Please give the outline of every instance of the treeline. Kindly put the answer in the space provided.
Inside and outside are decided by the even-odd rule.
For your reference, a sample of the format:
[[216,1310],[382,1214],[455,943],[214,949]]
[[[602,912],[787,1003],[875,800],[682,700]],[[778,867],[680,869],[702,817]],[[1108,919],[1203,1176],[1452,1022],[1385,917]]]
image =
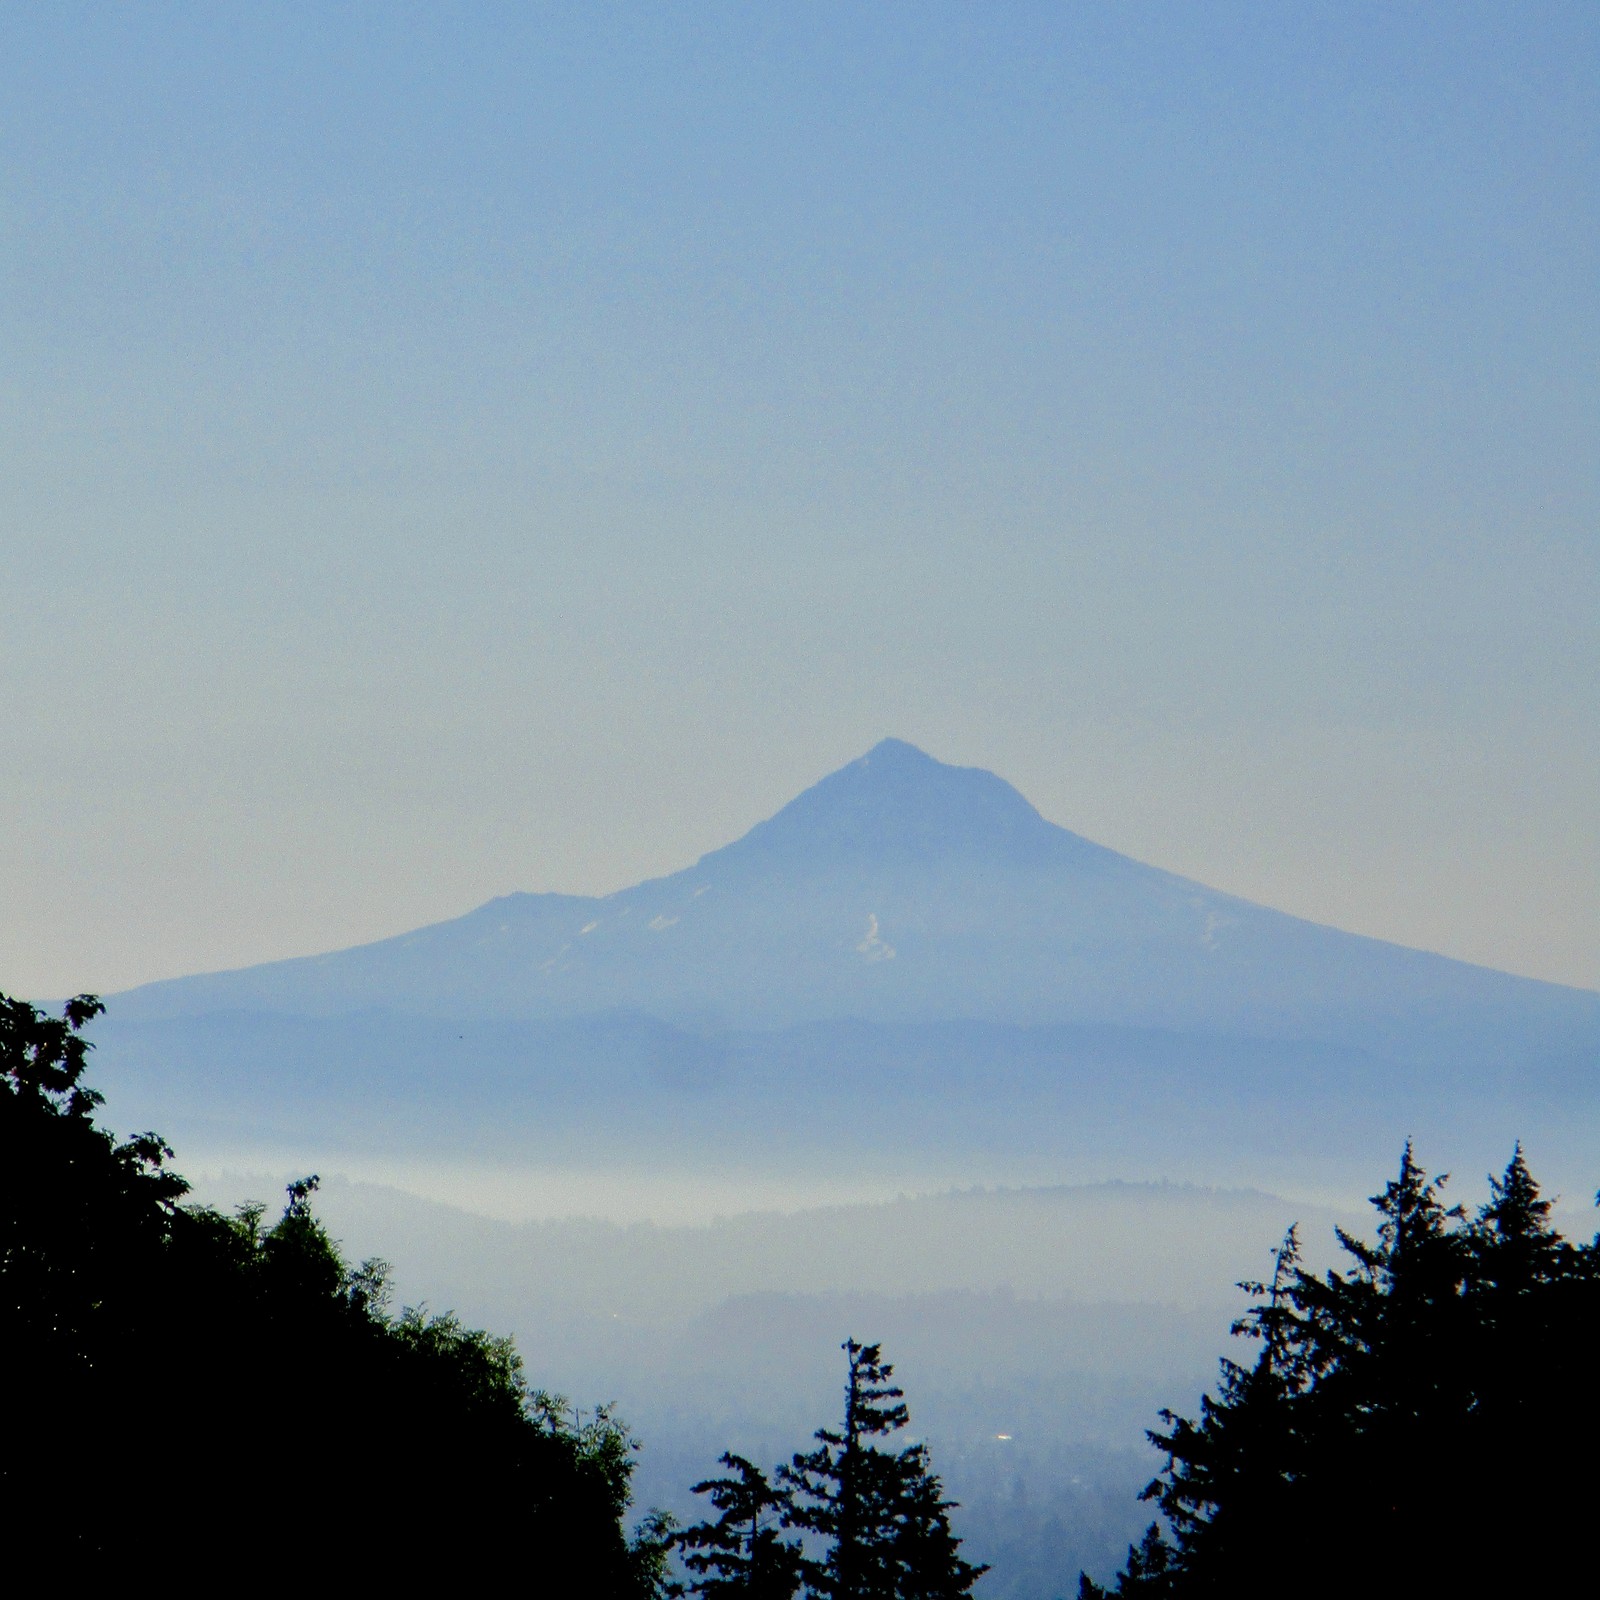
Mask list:
[[1476,1213],[1445,1202],[1445,1178],[1427,1176],[1407,1146],[1397,1178],[1372,1200],[1379,1220],[1375,1244],[1339,1232],[1347,1266],[1318,1275],[1304,1269],[1294,1231],[1282,1242],[1271,1283],[1240,1285],[1256,1298],[1233,1332],[1259,1344],[1250,1364],[1224,1361],[1218,1393],[1203,1398],[1198,1419],[1163,1413],[1165,1426],[1148,1436],[1167,1456],[1166,1468],[1144,1493],[1162,1512],[1109,1588],[1081,1578],[1080,1597],[1231,1597],[1567,1594],[1589,1590],[1587,1545],[1600,1478],[1595,1455],[1600,1408],[1600,1239],[1576,1245],[1562,1238],[1519,1149]]

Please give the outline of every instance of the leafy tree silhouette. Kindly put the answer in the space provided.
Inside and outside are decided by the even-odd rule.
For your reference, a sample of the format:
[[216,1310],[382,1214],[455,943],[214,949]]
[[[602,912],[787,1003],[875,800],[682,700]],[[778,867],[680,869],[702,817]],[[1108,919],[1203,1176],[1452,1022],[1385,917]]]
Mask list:
[[0,1429],[0,1534],[11,1571],[46,1570],[59,1580],[128,1584],[142,1567],[190,1581],[417,1583],[529,1581],[536,1592],[637,1600],[663,1592],[667,1526],[650,1517],[631,1541],[624,1531],[634,1444],[606,1410],[580,1426],[563,1400],[529,1390],[513,1343],[416,1308],[390,1315],[387,1268],[375,1260],[351,1268],[312,1211],[315,1177],[292,1183],[282,1215],[269,1227],[259,1205],[229,1215],[181,1204],[188,1186],[166,1166],[172,1152],[150,1133],[120,1143],[93,1122],[101,1097],[82,1083],[89,1048],[81,1030],[102,1008],[88,995],[69,1002],[59,1019],[0,995],[0,1370],[6,1383]]

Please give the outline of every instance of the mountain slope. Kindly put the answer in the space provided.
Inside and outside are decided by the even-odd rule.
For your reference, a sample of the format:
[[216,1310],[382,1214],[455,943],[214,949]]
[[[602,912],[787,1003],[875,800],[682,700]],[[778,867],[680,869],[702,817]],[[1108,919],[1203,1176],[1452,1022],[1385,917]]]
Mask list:
[[1310,924],[1133,861],[1047,822],[1016,790],[990,773],[946,765],[891,739],[804,793],[744,836],[685,870],[602,898],[512,894],[448,922],[349,951],[149,986],[117,1000],[118,1014],[138,1020],[240,1011],[323,1017],[370,1009],[444,1018],[552,1020],[628,1010],[702,1031],[780,1028],[817,1021],[1070,1023],[1235,1033],[1340,1045],[1408,1058],[1494,1065],[1529,1058],[1575,1071],[1600,1034],[1600,998]]

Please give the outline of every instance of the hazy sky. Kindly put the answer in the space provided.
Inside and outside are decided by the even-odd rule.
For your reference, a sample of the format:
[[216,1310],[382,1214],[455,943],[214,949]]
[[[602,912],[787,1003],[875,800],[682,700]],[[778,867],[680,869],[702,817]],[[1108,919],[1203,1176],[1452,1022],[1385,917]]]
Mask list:
[[889,733],[1010,778],[1051,818],[1138,857],[1315,919],[1566,982],[1600,983],[1600,508],[1596,326],[1600,12],[1593,4],[583,5],[76,6],[41,2],[0,11],[0,990],[42,996],[334,947],[448,916],[511,888],[601,892],[688,863]]

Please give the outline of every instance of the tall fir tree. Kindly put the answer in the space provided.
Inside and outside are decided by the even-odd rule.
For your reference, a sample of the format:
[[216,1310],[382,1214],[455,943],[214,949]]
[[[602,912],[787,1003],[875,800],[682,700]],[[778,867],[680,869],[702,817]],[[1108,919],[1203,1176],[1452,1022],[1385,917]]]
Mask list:
[[1213,1576],[1226,1572],[1234,1587],[1270,1593],[1282,1568],[1290,1486],[1298,1473],[1301,1450],[1295,1404],[1310,1380],[1295,1337],[1295,1313],[1291,1298],[1300,1256],[1297,1232],[1291,1228],[1274,1255],[1274,1272],[1269,1283],[1245,1282],[1239,1287],[1258,1298],[1231,1331],[1260,1341],[1257,1358],[1250,1366],[1224,1359],[1218,1395],[1204,1395],[1198,1421],[1163,1410],[1166,1431],[1152,1430],[1148,1436],[1169,1458],[1164,1474],[1144,1490],[1144,1498],[1157,1502],[1171,1532],[1171,1541],[1153,1523],[1138,1546],[1130,1547],[1127,1566],[1109,1591],[1082,1577],[1079,1594],[1087,1600],[1106,1595],[1155,1597],[1168,1594],[1180,1572],[1194,1592],[1206,1592]]
[[932,1471],[926,1445],[915,1445],[899,1454],[900,1478],[892,1549],[896,1587],[891,1592],[907,1600],[964,1600],[986,1568],[968,1562],[960,1554],[960,1543],[951,1526],[949,1515],[955,1504],[944,1497],[941,1481]]
[[985,1569],[964,1561],[949,1522],[950,1503],[930,1469],[926,1447],[917,1443],[897,1450],[876,1442],[899,1431],[910,1420],[902,1391],[892,1383],[893,1367],[881,1359],[881,1347],[851,1340],[843,1345],[848,1361],[843,1427],[817,1430],[817,1449],[796,1455],[778,1474],[792,1496],[791,1524],[822,1540],[826,1554],[807,1565],[807,1592],[818,1600],[962,1600]]

